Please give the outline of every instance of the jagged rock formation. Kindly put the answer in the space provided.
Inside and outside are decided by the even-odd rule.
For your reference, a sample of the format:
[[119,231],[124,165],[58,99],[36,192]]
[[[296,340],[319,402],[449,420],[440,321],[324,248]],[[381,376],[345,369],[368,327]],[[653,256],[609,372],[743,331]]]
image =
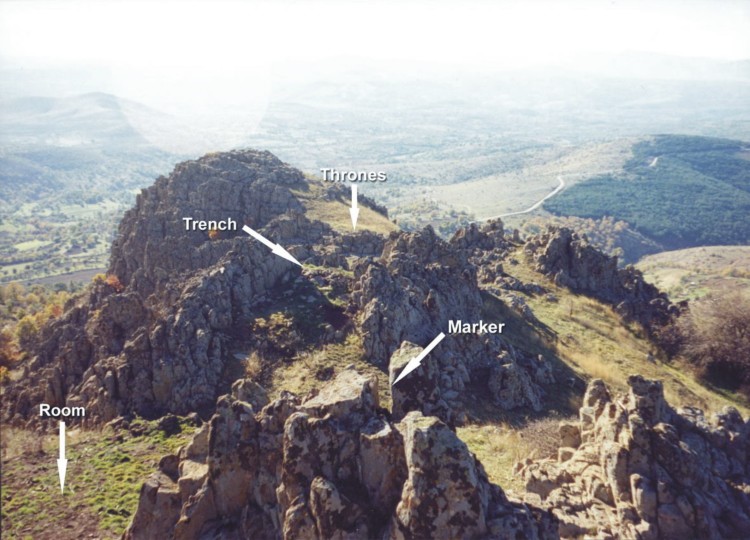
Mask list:
[[557,284],[598,299],[613,305],[618,313],[626,320],[640,322],[647,330],[652,331],[667,324],[679,311],[678,307],[671,304],[666,295],[662,293],[654,286],[645,281],[641,272],[631,267],[620,270],[617,267],[617,258],[606,255],[588,243],[585,238],[566,228],[550,227],[544,232],[529,239],[525,246],[525,250],[534,260],[537,270],[553,278]]
[[162,459],[161,469],[142,488],[139,507],[124,538],[195,539],[199,538],[308,539],[453,539],[556,538],[556,523],[549,513],[509,500],[498,486],[490,484],[482,467],[455,434],[438,419],[411,412],[398,423],[392,423],[379,407],[377,381],[346,369],[316,395],[303,401],[289,393],[261,408],[265,400],[261,390],[251,383],[237,382],[231,395],[220,398],[215,416],[178,455]]
[[214,220],[231,218],[238,223],[238,230],[222,233],[227,238],[245,235],[240,229],[246,224],[258,230],[276,218],[290,212],[303,213],[303,206],[289,190],[305,188],[306,184],[301,172],[283,163],[268,152],[234,152],[211,154],[201,159],[178,164],[170,176],[157,179],[153,186],[142,191],[137,197],[135,207],[127,212],[120,224],[117,237],[113,244],[109,272],[117,276],[122,283],[145,298],[162,283],[173,278],[174,274],[212,266],[227,252],[231,244],[227,241],[207,242],[205,236],[186,230],[183,218],[188,217],[198,220]]
[[461,252],[478,270],[478,279],[480,283],[493,283],[504,275],[502,263],[504,256],[513,245],[512,241],[506,237],[503,222],[499,219],[487,222],[480,226],[474,223],[456,231],[450,241],[450,245]]
[[[351,298],[357,309],[366,353],[373,363],[385,367],[387,359],[405,342],[426,345],[439,333],[447,330],[449,320],[477,321],[481,318],[483,301],[477,284],[476,269],[466,258],[466,251],[472,246],[477,249],[495,246],[500,236],[489,237],[468,233],[466,242],[456,241],[461,250],[441,239],[428,227],[416,233],[392,233],[384,247],[382,256],[376,261],[361,261],[354,266],[355,281]],[[498,405],[508,409],[525,406],[541,409],[541,383],[553,382],[550,366],[513,349],[499,334],[456,334],[446,339],[430,355],[430,362],[439,374],[439,392],[452,414],[442,416],[443,405],[429,411],[449,423],[462,422],[463,415],[459,397],[466,384],[472,379],[492,391]],[[495,384],[487,386],[488,380],[493,380]]]
[[688,538],[717,539],[750,537],[750,469],[747,464],[750,447],[750,427],[734,408],[726,408],[709,422],[697,408],[675,411],[665,402],[661,383],[634,376],[629,379],[629,393],[615,399],[601,380],[594,380],[588,386],[578,423],[561,425],[561,446],[557,460],[527,461],[519,469],[527,484],[527,500],[548,506],[560,519],[560,536],[576,538],[582,536],[600,539],[681,539]]
[[[230,359],[231,335],[248,323],[258,307],[278,299],[278,287],[295,285],[300,271],[295,265],[275,256],[240,230],[244,223],[262,232],[267,238],[284,244],[299,260],[346,265],[346,245],[355,246],[359,235],[363,240],[359,248],[365,254],[379,253],[384,241],[371,233],[346,234],[347,242],[338,242],[339,235],[327,225],[307,218],[295,193],[310,189],[301,172],[283,163],[269,153],[247,150],[215,154],[177,165],[170,177],[162,177],[138,196],[135,207],[124,215],[112,252],[107,281],[96,282],[88,295],[67,307],[66,314],[43,329],[24,376],[6,391],[4,414],[11,421],[20,423],[36,417],[34,410],[41,401],[57,406],[86,405],[87,421],[107,421],[119,415],[135,413],[151,418],[168,412],[180,414],[212,410],[218,396],[231,381],[223,379]],[[186,230],[183,217],[208,220],[234,219],[239,230],[210,235],[206,232]]]
[[[228,388],[233,341],[262,308],[280,301],[279,288],[297,286],[301,280],[336,289],[344,302],[351,291],[349,314],[360,323],[367,358],[384,369],[391,354],[405,341],[424,345],[446,327],[449,319],[473,322],[481,317],[482,300],[477,282],[477,264],[485,275],[502,269],[498,260],[510,245],[499,221],[459,232],[450,244],[440,240],[430,228],[415,234],[395,233],[388,239],[370,232],[339,234],[328,225],[308,218],[298,195],[311,189],[303,175],[266,152],[244,151],[213,154],[180,165],[138,196],[135,207],[125,214],[113,247],[107,282],[97,281],[88,295],[67,308],[65,315],[44,328],[23,377],[6,391],[4,416],[16,424],[35,419],[34,409],[41,401],[56,406],[86,406],[87,421],[101,422],[132,413],[152,417],[168,413],[185,414],[196,411],[210,415],[217,396]],[[541,383],[552,382],[550,368],[504,342],[498,335],[482,336],[452,336],[432,357],[439,371],[440,407],[431,411],[452,425],[464,421],[459,395],[472,379],[488,387],[503,408],[526,406],[541,409]],[[240,230],[245,223],[283,245],[300,261],[347,270],[354,255],[354,279],[320,269],[301,271],[295,266],[273,255]],[[185,230],[184,217],[207,220],[233,219],[239,230],[213,233]],[[322,195],[336,201],[349,193],[342,186],[329,186]],[[321,331],[321,340],[343,339],[343,330]]]
[[375,261],[363,261],[354,267],[355,283],[352,299],[362,311],[360,322],[363,331],[365,350],[374,363],[385,366],[390,355],[405,341],[427,344],[439,331],[447,329],[449,319],[476,320],[480,317],[482,302],[476,282],[476,269],[459,253],[438,237],[430,226],[417,233],[393,233],[386,243],[381,257]]

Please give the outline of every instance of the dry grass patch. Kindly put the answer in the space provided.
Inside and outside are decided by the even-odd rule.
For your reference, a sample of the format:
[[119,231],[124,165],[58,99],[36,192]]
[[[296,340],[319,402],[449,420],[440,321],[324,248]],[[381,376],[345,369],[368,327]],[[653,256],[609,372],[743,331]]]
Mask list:
[[647,280],[669,294],[673,300],[694,299],[712,293],[733,290],[750,290],[750,246],[704,246],[655,254],[645,257],[635,266],[644,273]]
[[544,458],[556,455],[559,444],[558,426],[561,419],[557,416],[529,422],[522,427],[515,428],[505,424],[469,425],[457,428],[457,434],[467,445],[483,465],[491,482],[498,484],[508,493],[524,491],[524,483],[513,471],[515,464],[528,458]]
[[342,370],[353,364],[357,371],[366,375],[373,375],[378,379],[379,397],[382,406],[389,406],[391,397],[387,373],[367,361],[364,354],[361,337],[355,333],[350,333],[343,343],[328,344],[317,350],[310,352],[302,352],[298,354],[290,361],[278,365],[270,377],[269,384],[265,385],[271,396],[276,396],[283,390],[292,392],[303,397],[312,391],[319,389],[327,381],[332,379]]
[[[311,180],[309,191],[296,190],[292,191],[304,206],[308,218],[312,220],[318,220],[329,225],[335,230],[342,233],[353,233],[351,219],[349,210],[350,206],[350,200],[326,200],[323,194],[322,180]],[[357,230],[369,230],[384,235],[399,228],[386,217],[360,204],[360,212],[357,224]]]
[[574,350],[570,350],[566,359],[572,363],[577,372],[591,379],[601,379],[611,386],[619,387],[623,387],[626,379],[624,375],[617,366],[608,363],[599,356],[590,352],[581,352]]
[[507,427],[489,424],[491,425],[470,425],[457,428],[456,432],[483,465],[491,482],[498,484],[506,491],[522,491],[524,486],[520,479],[513,475],[513,467],[515,463],[529,456],[534,450],[528,446],[527,441],[522,439],[518,432]]

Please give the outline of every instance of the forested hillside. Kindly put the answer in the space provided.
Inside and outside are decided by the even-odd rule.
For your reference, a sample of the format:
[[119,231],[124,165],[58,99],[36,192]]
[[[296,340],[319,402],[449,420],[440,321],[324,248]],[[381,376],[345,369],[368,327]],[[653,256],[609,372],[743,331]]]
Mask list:
[[750,209],[750,146],[742,141],[690,136],[661,135],[633,145],[633,156],[626,164],[621,173],[598,176],[573,186],[558,196],[545,203],[544,207],[555,214],[594,219],[609,216],[625,221],[639,232],[671,249],[705,245],[746,244],[750,242],[750,223],[747,219]]

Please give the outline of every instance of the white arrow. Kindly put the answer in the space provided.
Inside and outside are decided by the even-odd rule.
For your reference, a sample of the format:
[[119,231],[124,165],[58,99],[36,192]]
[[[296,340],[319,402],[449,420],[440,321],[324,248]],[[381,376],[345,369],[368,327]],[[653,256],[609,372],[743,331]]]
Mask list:
[[351,188],[351,204],[350,213],[354,230],[356,230],[356,225],[359,213],[357,202],[357,185],[352,183]]
[[63,492],[68,461],[65,456],[65,422],[59,422],[59,458],[57,461],[61,493]]
[[281,246],[270,241],[246,225],[243,227],[243,231],[262,243],[271,249],[273,254],[275,254],[283,258],[300,266],[302,266],[302,264]]
[[441,332],[417,357],[413,358],[408,362],[394,382],[391,384],[394,385],[407,375],[416,369],[421,365],[421,361],[445,338],[445,334]]

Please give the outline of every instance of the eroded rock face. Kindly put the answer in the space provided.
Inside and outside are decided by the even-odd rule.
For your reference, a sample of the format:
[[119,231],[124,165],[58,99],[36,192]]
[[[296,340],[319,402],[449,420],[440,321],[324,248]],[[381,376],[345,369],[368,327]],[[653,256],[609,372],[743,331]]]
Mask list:
[[556,538],[554,519],[546,512],[507,500],[501,489],[489,483],[481,465],[449,428],[437,418],[411,411],[399,424],[390,422],[379,407],[377,381],[346,369],[316,395],[302,401],[288,393],[260,410],[240,397],[256,400],[252,387],[236,383],[233,394],[221,398],[211,421],[179,455],[176,479],[159,472],[143,486],[139,507],[124,538],[210,538],[220,532],[223,538],[317,539],[418,538],[448,539],[465,538]]
[[599,251],[576,233],[566,228],[550,227],[544,232],[527,240],[525,251],[533,257],[537,270],[552,277],[556,283],[611,304],[625,320],[640,322],[647,330],[652,331],[668,323],[678,313],[679,308],[671,304],[666,296],[655,287],[645,281],[641,272],[631,267],[618,270],[617,259]]
[[373,362],[385,367],[390,356],[404,341],[427,344],[441,331],[446,330],[449,319],[475,320],[479,318],[482,302],[476,282],[476,271],[465,258],[438,237],[431,227],[416,233],[393,233],[385,245],[380,260],[369,262],[363,261],[355,267],[355,287],[352,297],[362,312],[360,319],[366,352]]
[[596,380],[589,384],[577,424],[564,424],[560,430],[562,445],[557,460],[527,461],[519,469],[527,484],[527,500],[549,507],[560,519],[560,536],[575,537],[587,534],[594,538],[659,539],[704,538],[709,539],[750,537],[750,479],[748,466],[749,426],[734,408],[726,408],[709,422],[697,409],[675,411],[664,400],[661,383],[634,376],[629,379],[629,392],[618,399],[613,398],[602,381]]

